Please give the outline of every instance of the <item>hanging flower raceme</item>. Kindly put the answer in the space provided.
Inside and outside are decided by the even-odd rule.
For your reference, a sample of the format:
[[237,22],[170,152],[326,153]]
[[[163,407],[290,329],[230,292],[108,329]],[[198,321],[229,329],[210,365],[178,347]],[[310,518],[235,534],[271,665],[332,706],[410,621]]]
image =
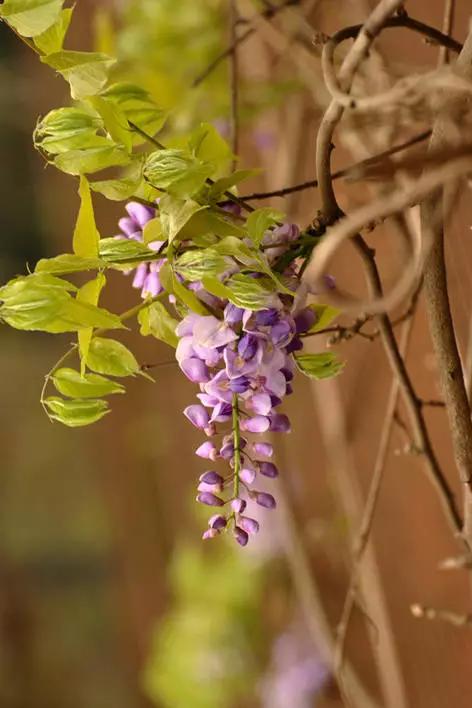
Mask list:
[[179,340],[176,355],[181,369],[192,382],[200,384],[199,403],[188,406],[183,412],[193,425],[204,432],[210,439],[200,445],[196,451],[197,455],[212,462],[220,460],[228,465],[226,474],[210,469],[200,476],[197,499],[199,503],[221,509],[211,517],[203,538],[212,538],[229,529],[238,543],[245,547],[251,535],[258,532],[259,524],[250,514],[249,504],[254,503],[267,509],[275,509],[276,501],[273,495],[258,488],[261,478],[275,479],[279,474],[277,466],[272,462],[273,448],[268,441],[249,441],[245,433],[260,435],[269,432],[290,432],[290,421],[278,409],[284,397],[292,392],[290,383],[293,377],[294,364],[291,352],[298,349],[299,335],[313,324],[313,312],[304,311],[294,319],[280,299],[279,307],[255,311],[239,308],[227,302],[219,317],[190,314],[176,327]]
[[[266,509],[276,508],[275,496],[260,488],[260,480],[277,478],[278,467],[272,462],[273,448],[267,440],[253,441],[252,436],[275,432],[290,432],[290,420],[278,410],[284,398],[292,392],[291,384],[295,367],[292,354],[303,346],[299,335],[311,328],[315,317],[311,309],[305,308],[294,317],[291,312],[292,297],[274,295],[273,306],[258,310],[245,309],[208,293],[198,280],[188,285],[197,296],[210,307],[213,314],[205,315],[190,313],[182,319],[176,329],[178,340],[176,358],[181,369],[188,379],[199,386],[198,403],[191,404],[183,411],[188,420],[209,438],[195,450],[198,456],[211,462],[225,463],[227,471],[208,469],[199,477],[197,502],[219,510],[211,516],[202,538],[209,539],[229,530],[240,545],[245,546],[251,536],[259,531],[259,522],[251,516],[250,504],[255,504]],[[267,231],[261,241],[268,263],[274,263],[299,236],[299,228],[292,224],[283,224]],[[143,241],[142,231],[148,221],[154,217],[154,210],[132,201],[127,207],[128,216],[119,221],[124,237]],[[158,273],[165,259],[151,263],[141,263],[134,273],[133,286],[142,289],[143,297],[157,295],[162,289]],[[293,282],[295,271],[290,265],[284,275]],[[229,274],[239,271],[238,262],[234,261]],[[157,251],[162,245],[159,241],[151,245]]]

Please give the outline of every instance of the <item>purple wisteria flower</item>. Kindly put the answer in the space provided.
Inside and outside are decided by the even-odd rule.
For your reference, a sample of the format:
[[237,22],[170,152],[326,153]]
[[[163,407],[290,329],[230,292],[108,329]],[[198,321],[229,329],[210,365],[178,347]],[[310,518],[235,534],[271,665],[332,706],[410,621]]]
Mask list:
[[[285,396],[290,394],[294,368],[293,353],[302,346],[301,335],[311,327],[314,321],[312,309],[306,308],[292,313],[293,299],[290,295],[272,295],[271,306],[258,310],[246,309],[207,292],[202,282],[196,281],[184,285],[208,307],[208,316],[189,312],[179,323],[175,331],[179,341],[176,350],[176,359],[185,376],[199,387],[198,402],[186,407],[183,413],[191,423],[209,438],[196,449],[195,454],[206,461],[226,465],[226,472],[210,469],[199,477],[196,501],[210,507],[220,507],[219,512],[211,516],[203,538],[213,538],[228,530],[239,545],[244,546],[259,529],[259,522],[246,511],[250,504],[271,511],[277,505],[273,495],[258,488],[260,479],[275,479],[279,473],[277,466],[266,458],[273,458],[273,446],[265,440],[250,442],[246,436],[290,431],[290,420],[277,410]],[[262,239],[262,251],[268,263],[273,264],[300,237],[297,225],[286,223],[267,230]],[[117,237],[143,242],[143,228],[156,216],[156,210],[133,201],[126,206],[127,216],[119,220],[121,234]],[[156,296],[163,291],[159,273],[166,259],[159,258],[141,264],[134,270],[133,287],[140,289],[143,297]],[[291,264],[283,274],[287,285],[295,294],[299,285],[295,268]],[[228,258],[228,268],[219,278],[223,281],[242,268],[235,259]],[[222,207],[230,214],[240,216],[240,207],[229,202]],[[156,241],[147,245],[158,253],[165,242]],[[175,304],[175,295],[169,294],[169,300]],[[261,273],[250,273],[256,279]]]
[[215,423],[231,423],[231,432],[225,430],[220,444],[208,440],[195,451],[198,456],[214,461],[218,459],[230,465],[226,475],[212,470],[203,474],[199,480],[197,501],[209,506],[221,506],[227,508],[220,515],[211,517],[202,538],[211,539],[228,530],[240,546],[246,546],[250,537],[259,531],[259,523],[245,512],[249,502],[268,510],[276,508],[276,499],[272,494],[257,489],[259,479],[275,479],[279,473],[277,466],[265,458],[273,457],[273,446],[267,441],[248,442],[245,434],[263,434],[267,432],[290,432],[290,422],[287,416],[277,411],[285,395],[291,393],[294,365],[291,351],[302,333],[308,330],[314,322],[311,310],[302,311],[294,318],[284,301],[280,298],[276,307],[254,311],[241,308],[229,302],[223,303],[214,315],[203,316],[192,313],[186,316],[175,330],[180,338],[176,353],[180,367],[191,381],[199,385],[200,391],[197,395],[201,405],[189,406],[184,412],[194,425],[212,437],[217,434]]

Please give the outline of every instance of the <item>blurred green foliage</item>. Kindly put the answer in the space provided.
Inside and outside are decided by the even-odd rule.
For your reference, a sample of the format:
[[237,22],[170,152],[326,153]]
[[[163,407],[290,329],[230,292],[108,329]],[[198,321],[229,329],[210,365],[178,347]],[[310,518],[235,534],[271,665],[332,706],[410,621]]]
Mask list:
[[174,595],[174,606],[156,629],[151,653],[143,679],[146,692],[159,705],[172,708],[225,708],[250,697],[261,668],[261,653],[264,643],[259,609],[262,596],[262,579],[261,566],[254,563],[227,545],[213,548],[209,553],[207,548],[184,545],[176,550],[171,571],[171,585]]

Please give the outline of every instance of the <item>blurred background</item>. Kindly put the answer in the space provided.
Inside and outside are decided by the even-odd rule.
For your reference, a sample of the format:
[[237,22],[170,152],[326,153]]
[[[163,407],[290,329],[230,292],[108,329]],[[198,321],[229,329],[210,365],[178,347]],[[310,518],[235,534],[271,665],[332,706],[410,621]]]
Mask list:
[[[223,539],[206,545],[199,539],[206,520],[194,505],[195,481],[204,469],[193,453],[201,439],[180,413],[196,393],[172,362],[172,350],[129,332],[123,339],[142,363],[160,364],[154,384],[139,378],[114,402],[113,413],[91,429],[68,430],[48,421],[38,402],[43,378],[69,342],[68,337],[18,333],[3,327],[0,331],[0,704],[1,708],[331,708],[344,705],[325,662],[326,622],[333,629],[339,620],[349,577],[349,537],[371,477],[391,379],[380,342],[356,338],[338,347],[347,367],[341,378],[313,385],[299,378],[285,408],[292,421],[293,434],[275,442],[282,476],[278,491],[279,509],[263,514],[263,533],[244,551]],[[379,704],[397,708],[466,708],[472,704],[470,629],[414,619],[408,607],[415,602],[469,612],[470,588],[463,572],[438,572],[438,563],[456,550],[418,456],[405,453],[405,431],[395,427],[365,569],[373,604],[355,611],[348,637],[347,657]],[[240,0],[238,33],[253,25],[259,30],[238,50],[241,81],[241,167],[265,167],[247,190],[271,190],[314,177],[315,130],[327,101],[315,37],[363,20],[370,7],[368,0],[305,0],[272,18],[247,23],[255,10],[267,10],[270,3]],[[191,84],[229,43],[227,3],[219,0],[79,0],[66,47],[115,52],[121,61],[115,77],[143,83],[170,114],[168,133],[184,133],[203,120],[212,122],[227,135],[230,97],[226,62],[196,88]],[[44,258],[68,250],[78,207],[77,181],[47,166],[31,144],[37,117],[68,102],[67,87],[0,23],[0,278],[2,282]],[[462,355],[470,348],[472,276],[471,209],[465,194],[448,234],[447,249],[453,307]],[[406,71],[421,71],[436,64],[438,48],[400,30],[392,31],[381,41],[360,89],[374,92]],[[430,127],[431,115],[398,115],[393,133],[374,120],[357,125],[348,117],[338,134],[335,167],[346,166]],[[407,364],[422,398],[438,398],[435,365],[420,298]],[[302,226],[315,219],[318,205],[316,189],[269,201]],[[426,412],[434,444],[452,486],[455,481],[445,412],[439,407]],[[397,271],[397,255],[387,224],[372,234],[386,280]],[[107,306],[120,313],[137,302],[126,276],[114,274]],[[334,264],[335,276],[349,287],[362,289],[362,273],[348,248]],[[114,236],[123,207],[94,197],[101,236]],[[410,0],[407,11],[414,17],[441,28],[443,0]],[[362,203],[378,185],[339,182],[337,190],[344,209]],[[453,37],[464,40],[470,9],[469,0],[457,0]]]

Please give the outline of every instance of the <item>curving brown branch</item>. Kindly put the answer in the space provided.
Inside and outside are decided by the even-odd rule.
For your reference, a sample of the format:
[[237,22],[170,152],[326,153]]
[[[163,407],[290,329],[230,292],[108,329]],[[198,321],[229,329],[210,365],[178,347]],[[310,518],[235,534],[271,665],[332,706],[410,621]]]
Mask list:
[[[438,362],[438,366],[449,422],[456,466],[464,489],[464,535],[469,546],[472,547],[472,424],[470,410],[461,362],[458,349],[449,299],[444,247],[443,201],[448,195],[442,189],[438,189],[425,199],[421,207],[422,230],[432,235],[432,248],[425,267],[424,280],[428,318],[434,348]],[[439,117],[434,126],[431,141],[431,149],[448,148],[451,144],[451,136],[447,126],[452,115],[459,115],[468,107],[464,99],[457,98],[453,105],[448,106],[448,114]],[[467,80],[472,80],[472,32],[470,32],[456,64],[456,68]]]

